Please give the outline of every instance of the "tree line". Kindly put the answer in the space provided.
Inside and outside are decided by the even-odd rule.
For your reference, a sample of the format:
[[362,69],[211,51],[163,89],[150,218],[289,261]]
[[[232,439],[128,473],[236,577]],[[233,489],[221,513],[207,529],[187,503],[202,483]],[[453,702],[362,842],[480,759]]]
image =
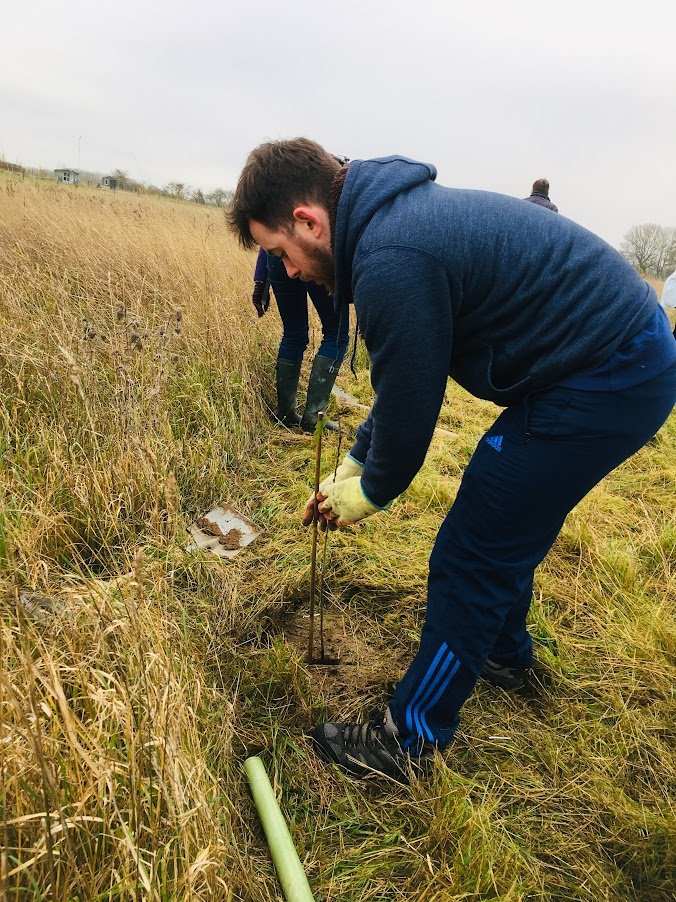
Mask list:
[[641,275],[662,279],[676,270],[676,228],[671,228],[652,223],[647,223],[633,226],[625,234],[619,250],[623,255]]
[[172,181],[163,187],[151,185],[144,185],[134,180],[124,170],[116,169],[111,174],[115,180],[117,189],[167,196],[199,204],[210,205],[217,207],[224,207],[228,205],[232,197],[231,191],[218,187],[207,193],[199,188],[192,188],[184,182]]
[[[110,174],[115,180],[116,189],[146,194],[152,194],[171,197],[199,204],[221,207],[226,207],[232,198],[234,192],[218,187],[214,188],[211,192],[205,192],[199,188],[192,188],[184,182],[173,181],[162,187],[141,183],[131,177],[125,170],[115,169]],[[0,170],[24,175],[28,174],[43,179],[49,179],[54,177],[53,170],[23,166],[19,164],[9,162],[0,157]],[[79,182],[94,185],[100,184],[103,173],[91,171],[79,170]]]

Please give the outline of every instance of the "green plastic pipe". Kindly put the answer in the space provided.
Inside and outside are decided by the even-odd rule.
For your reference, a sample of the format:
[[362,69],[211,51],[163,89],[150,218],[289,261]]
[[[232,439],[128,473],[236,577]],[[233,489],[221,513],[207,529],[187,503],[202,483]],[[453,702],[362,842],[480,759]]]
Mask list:
[[262,761],[258,756],[247,758],[244,765],[253,797],[266,837],[274,864],[287,902],[315,902],[304,871],[282,814],[280,810]]

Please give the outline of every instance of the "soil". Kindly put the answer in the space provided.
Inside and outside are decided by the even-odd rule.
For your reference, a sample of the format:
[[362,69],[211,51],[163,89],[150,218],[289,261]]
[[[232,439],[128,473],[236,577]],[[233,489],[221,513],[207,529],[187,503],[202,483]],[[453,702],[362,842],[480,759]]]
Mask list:
[[219,544],[228,550],[235,550],[241,548],[242,531],[236,528],[232,528],[225,534],[216,522],[215,523],[206,517],[201,517],[196,520],[196,524],[204,534],[212,536],[218,537]]
[[236,528],[232,528],[224,535],[219,538],[219,544],[229,550],[234,550],[240,548],[241,546],[242,531]]
[[[353,612],[344,612],[331,608],[324,612],[324,664],[320,660],[319,614],[315,615],[313,651],[315,661],[307,668],[310,678],[317,689],[326,691],[332,699],[355,700],[363,702],[365,695],[386,697],[389,688],[401,675],[401,666],[382,637],[375,636],[371,640],[361,624],[357,622]],[[309,615],[298,613],[285,624],[281,631],[285,640],[307,661],[308,645]]]
[[205,534],[213,536],[223,536],[223,532],[217,524],[205,517],[200,517],[195,521],[196,524]]

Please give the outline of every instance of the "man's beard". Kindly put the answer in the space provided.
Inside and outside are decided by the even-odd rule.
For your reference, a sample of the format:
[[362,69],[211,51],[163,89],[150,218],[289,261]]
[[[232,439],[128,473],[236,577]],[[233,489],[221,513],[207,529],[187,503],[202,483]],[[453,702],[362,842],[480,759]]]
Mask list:
[[303,238],[299,242],[306,256],[310,262],[313,270],[313,276],[312,281],[324,286],[331,295],[334,291],[335,271],[332,251],[318,246]]

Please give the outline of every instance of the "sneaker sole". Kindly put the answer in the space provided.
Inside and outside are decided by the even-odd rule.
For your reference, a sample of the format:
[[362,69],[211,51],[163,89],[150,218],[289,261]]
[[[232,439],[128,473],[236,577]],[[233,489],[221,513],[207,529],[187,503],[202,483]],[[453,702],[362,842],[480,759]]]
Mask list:
[[524,688],[527,681],[525,676],[519,680],[510,681],[506,679],[502,679],[489,672],[482,672],[480,676],[485,681],[508,692],[514,692]]

